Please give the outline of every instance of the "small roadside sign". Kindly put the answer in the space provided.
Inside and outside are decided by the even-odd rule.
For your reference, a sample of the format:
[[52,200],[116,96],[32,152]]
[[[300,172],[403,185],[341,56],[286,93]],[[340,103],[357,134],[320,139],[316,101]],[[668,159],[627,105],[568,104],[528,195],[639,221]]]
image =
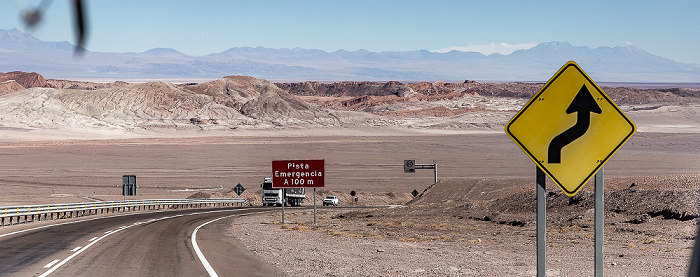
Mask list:
[[505,131],[516,143],[562,190],[567,196],[574,196],[584,185],[636,131],[636,126],[587,74],[574,61],[569,61],[546,83],[506,125]]
[[245,190],[245,188],[239,183],[238,182],[237,186],[234,187],[234,192],[235,192],[240,196]]
[[123,180],[122,195],[125,196],[135,196],[136,194],[136,188],[138,187],[136,183],[136,176],[134,175],[123,175]]

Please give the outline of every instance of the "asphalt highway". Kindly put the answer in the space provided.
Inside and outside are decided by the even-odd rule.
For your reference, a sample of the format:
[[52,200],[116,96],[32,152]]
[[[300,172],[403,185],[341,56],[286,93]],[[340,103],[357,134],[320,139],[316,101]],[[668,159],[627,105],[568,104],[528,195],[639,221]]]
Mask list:
[[[168,211],[132,214],[117,214],[99,218],[92,218],[70,222],[55,221],[50,225],[34,229],[29,223],[24,231],[0,235],[0,276],[271,276],[281,275],[273,266],[248,253],[237,239],[226,235],[226,231],[237,216],[267,211],[271,208],[230,208],[224,208]],[[196,239],[192,240],[193,232]]]

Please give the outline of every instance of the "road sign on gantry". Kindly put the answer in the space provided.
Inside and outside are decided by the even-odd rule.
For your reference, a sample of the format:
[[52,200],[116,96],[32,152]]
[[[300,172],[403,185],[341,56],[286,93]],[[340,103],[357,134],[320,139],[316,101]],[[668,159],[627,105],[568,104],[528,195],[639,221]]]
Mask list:
[[416,167],[415,160],[404,160],[404,173],[415,173]]
[[583,186],[636,131],[635,125],[574,61],[569,61],[548,81],[506,125],[505,131],[532,160],[569,196],[575,195]]

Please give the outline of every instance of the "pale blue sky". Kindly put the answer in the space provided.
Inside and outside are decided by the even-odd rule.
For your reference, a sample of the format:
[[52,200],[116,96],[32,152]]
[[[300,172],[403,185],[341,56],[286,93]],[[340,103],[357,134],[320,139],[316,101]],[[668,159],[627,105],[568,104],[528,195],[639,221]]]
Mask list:
[[[466,0],[444,1],[370,1],[358,0],[336,1],[270,1],[262,0],[240,1],[158,1],[148,0],[92,1],[86,0],[90,24],[90,35],[87,45],[88,50],[100,52],[139,52],[158,47],[173,48],[186,54],[199,55],[221,52],[233,47],[248,46],[262,46],[272,48],[302,48],[319,49],[330,52],[338,50],[402,51],[424,49],[433,51],[455,49],[480,51],[487,54],[497,51],[507,54],[514,49],[530,47],[540,42],[565,41],[577,46],[608,47],[633,45],[654,54],[680,62],[700,64],[700,1],[595,0],[575,1],[472,1]],[[35,37],[47,41],[74,41],[69,0],[53,0],[42,25],[31,32]],[[31,0],[0,0],[0,29],[18,28],[25,30],[19,19],[19,7],[26,4],[36,5],[39,1]]]

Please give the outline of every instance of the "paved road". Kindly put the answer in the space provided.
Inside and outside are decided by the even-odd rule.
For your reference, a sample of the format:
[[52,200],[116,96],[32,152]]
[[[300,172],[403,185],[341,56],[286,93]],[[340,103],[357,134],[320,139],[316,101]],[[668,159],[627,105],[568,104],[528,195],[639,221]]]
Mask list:
[[[273,266],[248,253],[236,238],[224,235],[236,216],[270,210],[261,208],[219,208],[214,209],[171,211],[129,215],[120,215],[74,222],[53,226],[0,237],[0,276],[210,276],[194,249],[191,238],[196,227],[213,220],[217,220],[201,227],[197,232],[196,239],[199,249],[218,276],[271,276],[280,274]],[[33,227],[28,223],[27,228]]]

